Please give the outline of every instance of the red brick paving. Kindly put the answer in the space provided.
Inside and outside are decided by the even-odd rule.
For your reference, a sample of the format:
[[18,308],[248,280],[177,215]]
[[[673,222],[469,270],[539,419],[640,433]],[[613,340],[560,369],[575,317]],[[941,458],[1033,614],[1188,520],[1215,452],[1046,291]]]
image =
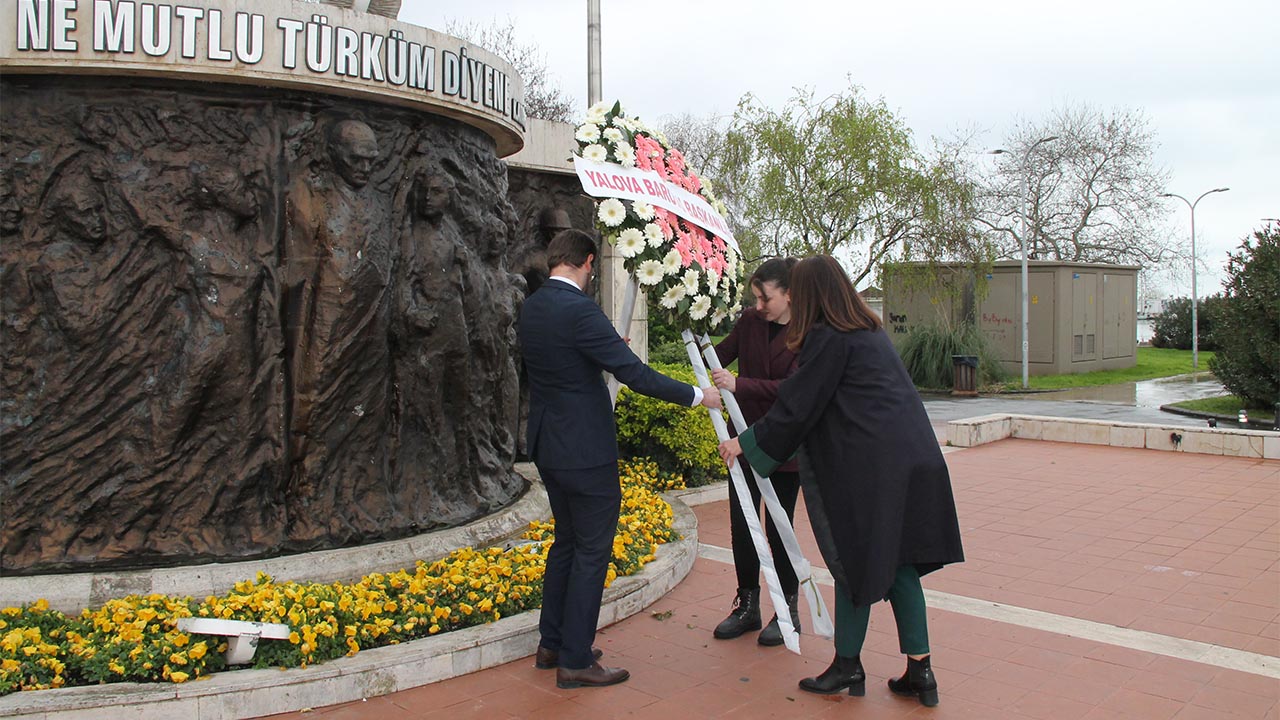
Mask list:
[[[868,674],[867,697],[817,696],[797,690],[796,680],[824,670],[833,652],[830,642],[804,635],[801,655],[755,645],[753,634],[731,641],[715,641],[709,632],[725,613],[735,585],[731,565],[700,558],[688,578],[648,610],[600,632],[604,662],[629,668],[633,679],[621,685],[602,689],[558,690],[552,672],[533,669],[532,658],[392,695],[279,718],[562,718],[886,718],[1077,719],[1280,720],[1280,680],[1031,628],[931,608],[932,647],[943,702],[933,710],[890,694],[883,682],[903,669],[887,605],[875,608],[863,658]],[[969,561],[928,576],[924,584],[934,590],[1276,656],[1280,648],[1280,462],[1029,441],[1009,440],[948,455]],[[701,543],[728,547],[727,502],[697,507]],[[802,509],[796,527],[811,562],[821,565]],[[672,611],[659,621],[652,612]]]

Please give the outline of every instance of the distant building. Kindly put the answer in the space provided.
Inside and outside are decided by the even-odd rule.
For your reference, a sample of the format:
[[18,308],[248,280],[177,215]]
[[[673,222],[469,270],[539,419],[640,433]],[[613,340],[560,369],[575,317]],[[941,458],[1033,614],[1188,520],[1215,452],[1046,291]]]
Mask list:
[[[1130,367],[1136,364],[1137,329],[1136,310],[1136,266],[1030,260],[1028,270],[1028,369],[1032,375],[1065,374]],[[912,278],[912,270],[925,270],[929,267],[917,262],[885,267],[886,289],[882,314],[892,340],[898,344],[917,324],[940,324],[953,326],[973,321],[994,347],[1006,371],[1021,372],[1021,267],[1018,261],[995,262],[981,284],[968,266],[946,264]]]

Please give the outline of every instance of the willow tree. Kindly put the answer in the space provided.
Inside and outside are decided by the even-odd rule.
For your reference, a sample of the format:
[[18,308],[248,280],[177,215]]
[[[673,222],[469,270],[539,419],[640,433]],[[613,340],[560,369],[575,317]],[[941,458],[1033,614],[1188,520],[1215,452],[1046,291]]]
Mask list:
[[956,157],[935,151],[930,158],[916,148],[907,125],[880,100],[866,99],[858,87],[853,87],[819,101],[811,91],[800,90],[780,109],[767,107],[751,94],[741,99],[727,138],[723,173],[742,209],[741,224],[751,228],[766,255],[827,253],[842,260],[857,284],[887,260],[982,260],[986,253],[975,231],[972,186]]

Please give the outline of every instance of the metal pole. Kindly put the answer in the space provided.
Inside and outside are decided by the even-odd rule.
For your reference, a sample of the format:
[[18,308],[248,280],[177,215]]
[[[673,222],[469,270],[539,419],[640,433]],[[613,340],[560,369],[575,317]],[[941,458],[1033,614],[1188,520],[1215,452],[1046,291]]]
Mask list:
[[588,0],[588,57],[587,61],[588,73],[588,105],[593,106],[602,100],[601,65],[601,15],[600,0]]
[[1209,194],[1228,191],[1230,189],[1223,187],[1209,190],[1203,193],[1193,202],[1178,194],[1172,193],[1161,193],[1161,197],[1177,198],[1189,206],[1191,217],[1191,259],[1192,281],[1191,312],[1193,363],[1193,370],[1198,369],[1198,302],[1197,279],[1197,260],[1195,234],[1195,209],[1199,202]]
[[1028,389],[1029,385],[1029,298],[1028,255],[1026,238],[1028,229],[1026,189],[1026,162],[1030,148],[1023,158],[1020,187],[1022,226],[1022,231],[1020,235],[1021,255],[1021,361],[1022,389]]
[[1195,205],[1191,206],[1191,275],[1192,287],[1191,310],[1193,365],[1193,371],[1198,369],[1198,322],[1197,265],[1197,260],[1195,236]]

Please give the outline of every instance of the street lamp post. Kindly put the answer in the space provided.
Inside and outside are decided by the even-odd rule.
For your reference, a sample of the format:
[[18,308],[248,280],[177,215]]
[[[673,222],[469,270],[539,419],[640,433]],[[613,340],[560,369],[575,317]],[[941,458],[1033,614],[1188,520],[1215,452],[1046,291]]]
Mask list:
[[[1019,168],[1020,182],[1020,209],[1021,228],[1020,239],[1021,261],[1021,362],[1022,388],[1027,389],[1029,385],[1029,293],[1027,237],[1028,230],[1026,178],[1029,156],[1035,148],[1044,143],[1058,139],[1058,136],[1050,136],[1039,139],[1029,146],[1021,155]],[[990,154],[1012,154],[1009,150],[997,149]]]
[[1178,194],[1170,193],[1163,193],[1159,196],[1181,199],[1190,208],[1191,216],[1191,250],[1192,292],[1191,303],[1192,315],[1191,319],[1193,360],[1193,370],[1198,369],[1198,320],[1197,307],[1198,303],[1197,284],[1197,259],[1195,241],[1195,206],[1206,196],[1213,193],[1225,192],[1230,189],[1225,187],[1212,189],[1203,193],[1193,202]]

